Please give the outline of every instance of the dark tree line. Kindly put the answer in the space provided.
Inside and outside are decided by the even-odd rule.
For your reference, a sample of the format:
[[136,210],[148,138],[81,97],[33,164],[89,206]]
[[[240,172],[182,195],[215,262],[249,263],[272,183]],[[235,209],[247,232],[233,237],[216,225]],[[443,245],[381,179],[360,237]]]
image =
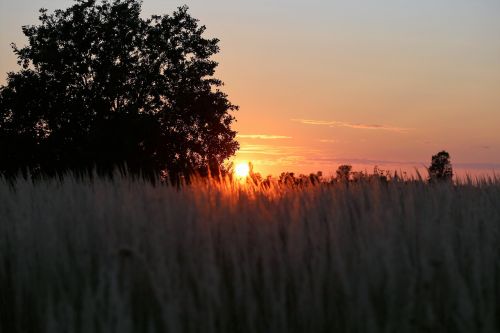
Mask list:
[[19,71],[8,73],[7,85],[0,87],[0,173],[8,177],[28,171],[33,175],[56,175],[69,171],[90,172],[94,170],[101,174],[111,174],[116,167],[152,178],[167,170],[172,178],[198,172],[218,172],[224,160],[234,154],[238,147],[231,125],[234,119],[230,112],[237,109],[219,89],[223,83],[213,76],[218,63],[210,58],[219,51],[218,39],[208,39],[203,36],[205,28],[189,15],[187,7],[182,7],[170,15],[156,16],[146,19],[140,18],[141,2],[137,0],[116,0],[112,1],[76,0],[72,7],[50,13],[40,9],[39,24],[22,28],[29,44],[23,48],[12,45],[21,67]]
[[[333,183],[344,183],[376,180],[386,183],[389,181],[399,181],[403,178],[397,172],[391,173],[390,171],[381,169],[377,166],[375,166],[372,174],[360,171],[352,171],[352,166],[348,164],[343,164],[338,166],[335,178],[331,178],[328,182]],[[453,171],[449,153],[444,150],[432,156],[431,165],[427,168],[428,174],[427,182],[431,183],[444,183],[451,182],[453,177]],[[292,186],[313,185],[326,182],[322,177],[322,172],[318,170],[318,174],[302,175],[295,176],[294,172],[285,172],[281,173],[278,182],[285,185]]]

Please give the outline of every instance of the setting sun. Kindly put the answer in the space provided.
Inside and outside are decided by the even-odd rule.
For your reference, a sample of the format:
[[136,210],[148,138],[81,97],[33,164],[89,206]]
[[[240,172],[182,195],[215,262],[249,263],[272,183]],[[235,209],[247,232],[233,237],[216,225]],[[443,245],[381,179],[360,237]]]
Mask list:
[[249,164],[245,162],[242,162],[238,164],[235,169],[235,173],[237,177],[244,178],[248,176],[250,170],[249,165]]

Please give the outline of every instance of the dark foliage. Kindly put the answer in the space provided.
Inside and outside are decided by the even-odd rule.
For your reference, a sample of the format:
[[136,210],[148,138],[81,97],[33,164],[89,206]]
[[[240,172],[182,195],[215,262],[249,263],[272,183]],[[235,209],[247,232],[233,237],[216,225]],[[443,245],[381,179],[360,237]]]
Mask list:
[[452,166],[450,162],[450,157],[449,153],[445,151],[442,151],[432,156],[432,161],[430,167],[428,168],[429,176],[429,181],[451,181],[453,176]]
[[170,176],[185,176],[193,173],[217,173],[224,160],[234,154],[239,146],[230,127],[235,118],[229,113],[237,109],[218,88],[223,84],[213,76],[217,63],[210,58],[219,51],[217,39],[207,39],[202,36],[206,27],[198,25],[198,21],[189,15],[187,7],[181,7],[171,15],[155,16],[145,20],[140,17],[141,2],[137,0],[116,0],[112,1],[76,0],[72,7],[49,14],[45,9],[40,10],[39,25],[22,27],[30,43],[22,48],[12,45],[21,69],[17,72],[8,73],[7,85],[0,88],[0,173],[9,177],[20,172],[29,172],[33,175],[57,175],[71,170],[86,173],[95,169],[101,174],[110,174],[117,168],[152,178],[167,170]]
[[349,181],[352,169],[352,166],[350,165],[340,165],[336,171],[336,177],[337,181],[344,182],[345,182]]

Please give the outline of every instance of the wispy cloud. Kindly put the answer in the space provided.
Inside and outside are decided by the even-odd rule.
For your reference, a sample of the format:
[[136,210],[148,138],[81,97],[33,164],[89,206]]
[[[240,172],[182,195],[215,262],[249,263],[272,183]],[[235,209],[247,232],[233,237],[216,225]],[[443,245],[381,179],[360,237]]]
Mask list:
[[324,155],[315,155],[307,157],[311,163],[330,164],[334,165],[343,164],[365,165],[372,166],[376,165],[381,166],[386,166],[388,165],[396,167],[408,167],[412,168],[415,167],[424,166],[426,163],[415,161],[403,161],[391,160],[373,159],[369,159],[350,157],[339,157]]
[[320,139],[319,142],[324,143],[339,143],[339,140],[333,139]]
[[336,121],[319,120],[303,119],[290,119],[293,121],[308,125],[316,125],[332,127],[344,127],[356,129],[376,130],[380,130],[398,132],[402,133],[407,132],[411,128],[406,128],[386,125],[378,124],[371,124],[355,123]]
[[287,136],[278,135],[258,134],[237,134],[237,138],[256,139],[268,140],[281,139],[290,139],[293,137]]
[[310,149],[308,150],[303,147],[291,146],[284,146],[261,144],[242,144],[239,150],[238,149],[238,154],[257,154],[262,155],[285,156],[290,156],[299,154],[300,156],[305,151],[316,151]]
[[294,155],[290,156],[286,156],[270,159],[252,159],[252,163],[255,165],[260,166],[278,166],[282,168],[284,169],[280,171],[284,171],[287,168],[291,166],[295,166],[301,163],[305,160],[306,160],[306,157],[301,155]]
[[302,165],[307,162],[308,156],[311,154],[320,154],[320,150],[314,149],[310,147],[266,144],[242,144],[236,155],[236,158],[242,160],[251,160],[254,165],[270,167],[279,167],[283,170],[276,170],[276,172],[296,167]]

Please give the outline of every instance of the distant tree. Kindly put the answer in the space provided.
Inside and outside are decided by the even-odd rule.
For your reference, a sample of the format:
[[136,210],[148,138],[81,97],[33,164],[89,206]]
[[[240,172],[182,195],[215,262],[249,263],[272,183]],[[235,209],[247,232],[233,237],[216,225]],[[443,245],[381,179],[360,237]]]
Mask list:
[[352,168],[352,166],[350,165],[345,165],[345,164],[339,166],[336,171],[336,180],[341,182],[345,182],[349,181],[350,176]]
[[17,72],[8,72],[7,85],[0,87],[0,173],[10,175],[22,170],[43,174],[53,174],[68,170],[89,170],[96,167],[99,172],[109,173],[116,167],[127,167],[128,171],[154,176],[167,169],[171,175],[184,175],[196,171],[211,169],[214,175],[224,160],[234,154],[238,147],[234,132],[230,127],[234,119],[230,112],[238,109],[219,88],[223,82],[213,77],[217,63],[210,58],[219,51],[218,40],[203,38],[205,27],[198,25],[198,21],[189,15],[187,7],[180,7],[172,15],[154,16],[148,19],[141,19],[141,0],[75,0],[75,4],[65,10],[57,10],[50,15],[45,9],[40,9],[40,24],[21,28],[30,43],[21,49],[12,44],[21,69]]
[[450,162],[450,157],[449,153],[445,151],[441,151],[435,155],[433,155],[430,167],[428,169],[429,177],[429,181],[451,181],[453,176],[452,166]]

